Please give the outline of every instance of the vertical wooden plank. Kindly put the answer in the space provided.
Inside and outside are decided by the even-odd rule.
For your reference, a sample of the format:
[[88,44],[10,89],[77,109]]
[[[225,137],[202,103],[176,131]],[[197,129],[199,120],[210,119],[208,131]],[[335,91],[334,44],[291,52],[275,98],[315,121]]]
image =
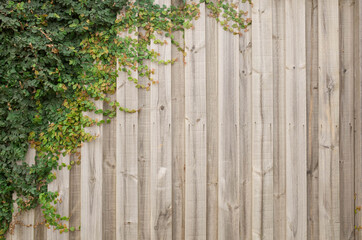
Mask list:
[[187,30],[185,34],[185,43],[187,54],[185,72],[185,155],[186,165],[185,206],[185,239],[206,239],[206,194],[207,190],[206,181],[207,162],[206,147],[206,64],[205,39],[205,6],[203,2],[200,6],[201,15],[199,19],[193,22],[195,29]]
[[[82,203],[81,208],[81,226],[83,230],[81,233],[81,239],[102,239],[102,188],[103,176],[102,172],[103,158],[103,142],[104,134],[103,136],[102,126],[95,125],[86,129],[86,132],[99,137],[92,141],[84,143],[81,150],[81,199]],[[86,115],[94,119],[102,120],[102,116],[94,113],[95,112],[87,112]],[[102,109],[104,104],[100,101],[95,101],[95,105],[97,109]]]
[[295,0],[287,0],[285,7],[285,20],[286,24],[285,33],[285,44],[286,52],[285,59],[286,63],[285,67],[286,87],[286,121],[285,125],[286,131],[286,205],[286,239],[306,239],[307,235],[307,180],[306,176],[307,168],[306,133],[306,68],[305,7],[305,1]]
[[340,118],[340,150],[339,154],[340,160],[340,194],[340,222],[341,226],[340,239],[354,239],[354,138],[354,87],[354,35],[354,14],[355,0],[340,0],[340,36],[340,85]]
[[[248,32],[244,32],[239,41],[239,47],[240,53],[239,58],[240,70],[239,68],[240,86],[239,101],[240,111],[239,115],[240,119],[240,190],[240,221],[239,225],[240,231],[240,239],[252,239],[251,223],[252,221],[252,169],[251,146],[252,136],[251,138],[252,122],[252,98],[251,94],[252,76],[252,63],[251,59],[252,51],[252,40],[251,36],[252,26],[248,26]],[[241,4],[241,10],[251,13],[252,8],[250,4]]]
[[252,212],[253,216],[252,223],[253,239],[273,239],[273,94],[272,35],[272,0],[255,0],[252,13],[253,23],[252,39],[253,39],[252,63],[253,67],[252,80],[252,102],[253,111],[252,115],[253,121],[252,137],[253,181],[253,199]]
[[[116,236],[115,226],[116,222],[116,195],[115,197],[116,189],[116,146],[116,119],[112,119],[110,123],[103,125],[103,162],[102,166],[103,170],[102,205],[103,206],[102,213],[102,222],[103,220],[102,229],[102,239],[114,240]],[[111,108],[106,102],[103,105],[104,110],[111,109]],[[115,101],[116,95],[110,96],[111,101]]]
[[[239,41],[239,47],[240,53],[239,58],[240,70],[239,68],[240,86],[239,100],[240,112],[239,114],[240,118],[240,190],[240,221],[239,225],[240,235],[240,239],[252,239],[251,224],[252,220],[252,163],[251,148],[252,112],[251,90],[252,80],[252,40],[251,36],[252,26],[248,26],[248,32],[244,32]],[[250,4],[241,3],[240,9],[251,14],[252,9]]]
[[70,226],[75,228],[76,230],[77,231],[70,232],[69,235],[69,240],[80,240],[80,233],[79,228],[81,224],[81,165],[77,164],[79,160],[77,154],[72,154],[70,157],[70,161],[74,161],[76,164],[72,166],[72,169],[70,170],[69,203],[69,218],[70,216],[69,224]]
[[[48,185],[48,190],[54,192],[58,192],[59,194],[58,199],[60,199],[56,206],[57,212],[59,214],[62,216],[69,216],[69,187],[70,173],[66,166],[60,170],[59,169],[55,171],[56,175],[56,179]],[[46,231],[47,239],[62,240],[69,240],[69,232],[64,232],[62,233],[58,230],[54,230],[52,227]],[[59,164],[63,164],[70,165],[70,155],[60,156],[59,160]],[[64,223],[68,225],[65,221]]]
[[318,13],[319,41],[319,142],[319,217],[320,239],[339,239],[340,235],[340,214],[339,191],[339,109],[339,92],[340,88],[339,71],[339,11],[338,0],[321,0],[319,3]]
[[[138,205],[138,225],[139,223],[138,232],[138,240],[144,240],[151,239],[151,194],[150,190],[151,178],[151,161],[150,156],[151,148],[151,139],[150,98],[150,91],[146,91],[145,89],[138,89],[138,102],[140,111],[138,114]],[[149,79],[145,77],[139,77],[139,83],[145,85],[149,84]],[[142,29],[139,31],[143,34],[146,32]],[[144,64],[150,64],[150,61],[145,61]],[[151,87],[151,91],[154,89]]]
[[[171,142],[172,138],[171,113],[171,65],[166,65],[152,64],[152,68],[156,69],[154,77],[159,83],[153,86],[150,95],[151,114],[150,118],[151,122],[151,206],[151,239],[163,240],[172,239],[172,161],[172,150]],[[171,59],[171,39],[167,38],[163,35],[156,36],[162,41],[166,41],[169,43],[162,46],[156,44],[152,44],[151,48],[160,53],[159,60],[167,61]],[[155,3],[160,5],[171,6],[171,0],[156,0]]]
[[[39,240],[43,240],[47,239],[47,236],[45,224],[45,219],[42,211],[41,206],[37,206],[34,210],[35,211],[34,216],[34,239]],[[69,216],[68,214],[67,216]],[[69,192],[68,193],[69,195]]]
[[308,89],[307,94],[307,110],[308,118],[307,127],[308,131],[307,150],[307,176],[308,202],[307,206],[308,212],[308,234],[307,239],[319,239],[319,207],[318,192],[319,180],[318,182],[319,174],[319,146],[318,133],[319,129],[318,124],[318,0],[307,0],[306,5],[306,37],[307,59],[307,64],[306,68],[307,76],[307,85]]
[[[173,240],[183,240],[185,237],[185,66],[183,62],[183,54],[178,50],[176,46],[172,46],[171,49],[172,58],[176,58],[178,59],[171,67],[171,87],[172,105],[171,109],[172,113],[172,181],[173,184],[172,189],[172,236]],[[175,38],[174,39],[181,44],[181,47],[184,47],[183,31],[174,33]],[[184,3],[182,0],[173,0],[171,5],[180,6]]]
[[[207,188],[206,231],[206,239],[211,240],[218,240],[218,108],[214,106],[218,106],[218,25],[215,18],[205,16],[205,31],[205,43],[206,50],[205,54],[206,64],[206,129],[207,140],[206,138],[207,146]],[[210,12],[206,9],[206,16]]]
[[[354,20],[356,24],[354,26],[354,62],[355,66],[354,70],[355,74],[354,95],[354,113],[355,129],[354,138],[355,152],[354,156],[355,172],[355,208],[362,206],[362,78],[361,74],[362,70],[362,4],[360,1],[356,1],[354,16],[355,16]],[[362,226],[362,212],[358,211],[355,216],[355,226],[358,228]],[[362,239],[362,230],[355,230],[355,239]]]
[[274,200],[273,199],[274,224],[273,229],[274,239],[286,239],[286,177],[285,134],[285,103],[286,105],[285,86],[286,82],[285,75],[285,37],[286,17],[285,0],[273,0],[273,28],[272,32],[273,38],[273,101],[274,108],[273,117],[273,165],[273,178]]
[[218,205],[219,203],[218,222],[218,233],[219,239],[240,239],[239,225],[240,219],[240,206],[239,181],[240,177],[239,173],[240,169],[239,146],[239,79],[239,36],[233,35],[229,32],[226,32],[221,25],[218,25],[218,56],[219,60],[218,65],[218,110],[219,114],[218,119],[219,148],[218,152],[219,158],[219,180],[218,182],[219,186]]
[[[22,212],[18,214],[17,204],[15,204],[14,209],[14,213],[13,215],[17,216],[15,220],[17,221],[17,225],[16,223],[14,230],[14,233],[12,237],[13,240],[27,239],[32,240],[34,239],[34,227],[33,227],[35,216],[35,210],[33,209],[28,211]],[[36,151],[32,148],[29,148],[25,158],[25,162],[30,166],[34,164],[35,162]],[[16,193],[14,193],[14,198],[16,198]]]
[[[138,151],[138,113],[128,113],[117,111],[116,140],[117,144],[116,157],[116,240],[131,239],[137,239],[138,235]],[[120,72],[117,81],[117,100],[122,107],[126,107],[130,109],[138,109],[138,90],[133,82],[128,81],[128,77],[125,72]],[[137,72],[133,72],[132,76],[137,78]],[[119,69],[119,63],[117,63],[117,68]]]

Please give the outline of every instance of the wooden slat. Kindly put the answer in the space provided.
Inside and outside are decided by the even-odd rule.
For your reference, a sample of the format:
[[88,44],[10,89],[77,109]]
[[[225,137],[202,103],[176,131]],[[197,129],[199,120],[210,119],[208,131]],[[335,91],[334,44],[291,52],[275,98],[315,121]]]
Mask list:
[[[250,26],[248,32],[244,32],[239,41],[239,47],[240,53],[239,58],[240,70],[239,68],[240,84],[240,96],[239,100],[240,112],[240,176],[240,221],[239,225],[240,235],[240,239],[252,239],[251,223],[252,221],[252,167],[251,146],[252,118],[251,120],[252,106],[251,96],[252,78],[252,66],[251,62],[252,52],[252,27]],[[242,3],[240,7],[243,11],[248,12],[250,17],[251,13],[251,5]]]
[[[177,50],[177,47],[173,45],[171,49],[172,58],[177,58],[177,60],[171,67],[171,87],[172,105],[171,109],[172,113],[172,179],[173,184],[172,191],[172,236],[173,240],[183,240],[185,237],[185,66],[183,62],[183,55],[181,51]],[[184,45],[183,32],[174,32],[175,41],[179,42],[182,48]],[[173,0],[171,5],[178,6],[183,4],[183,0]]]
[[253,216],[252,223],[252,229],[253,239],[273,239],[273,83],[272,79],[273,75],[272,54],[272,9],[271,0],[258,0],[254,2],[254,6],[252,11],[253,25],[252,37],[253,41],[252,66],[253,66],[252,81],[252,118],[253,126],[252,133],[253,185],[252,212]]
[[[116,140],[117,144],[116,157],[116,240],[127,239],[137,239],[138,233],[138,151],[138,113],[127,113],[118,111],[116,121]],[[129,81],[127,76],[124,72],[120,72],[117,81],[117,100],[122,107],[126,107],[130,109],[138,109],[138,89],[136,88],[134,83]],[[137,72],[133,72],[132,76],[137,78]],[[119,67],[118,62],[116,67]]]
[[[60,170],[59,169],[55,171],[56,175],[56,179],[48,185],[48,190],[54,192],[58,192],[59,194],[58,199],[62,200],[56,204],[57,213],[63,216],[69,216],[69,189],[70,173],[66,166]],[[47,229],[47,239],[62,240],[69,240],[69,232],[60,233],[60,230],[55,230],[51,227],[50,229]],[[60,156],[59,164],[65,164],[68,166],[70,163],[70,155]],[[63,222],[64,223],[69,227],[69,223]]]
[[306,68],[307,76],[307,110],[308,118],[307,127],[308,131],[307,150],[308,154],[307,165],[307,172],[308,206],[307,204],[308,212],[308,234],[307,239],[319,239],[319,212],[318,187],[319,183],[318,179],[319,173],[319,161],[318,118],[318,5],[316,0],[307,0],[306,5],[306,40],[307,64]]
[[[362,3],[359,1],[355,1],[355,15],[354,22],[356,23],[354,26],[354,46],[355,82],[354,87],[355,99],[354,103],[355,131],[354,142],[355,146],[354,150],[355,178],[355,208],[362,206],[362,74],[361,76],[362,70]],[[358,211],[355,216],[355,227],[362,227],[362,212]],[[360,230],[355,231],[355,239],[359,240],[362,239],[362,231]]]
[[[102,222],[103,220],[102,229],[102,239],[107,239],[111,240],[115,239],[116,235],[116,228],[115,224],[116,214],[116,198],[115,194],[116,190],[116,130],[116,119],[112,119],[110,123],[103,125],[103,162],[102,166],[103,170],[103,178],[102,197],[103,205],[102,212]],[[112,109],[108,104],[104,103],[104,110]],[[116,95],[111,95],[113,96],[109,96],[112,102],[116,99]],[[106,117],[104,119],[106,122]]]
[[340,150],[339,154],[340,160],[340,215],[340,222],[341,226],[340,239],[353,239],[354,235],[354,150],[354,103],[354,50],[354,14],[355,0],[341,0],[339,13],[340,19],[340,79],[341,84],[340,87],[340,104],[344,107],[340,107]]
[[339,109],[339,93],[340,89],[339,70],[339,23],[338,0],[319,0],[318,12],[319,46],[318,52],[319,64],[319,215],[320,239],[339,239],[340,235],[340,214],[339,191]]
[[[151,158],[150,154],[151,150],[151,134],[150,111],[150,91],[146,91],[145,89],[139,89],[138,94],[138,102],[140,111],[138,115],[138,205],[139,203],[138,210],[139,210],[138,217],[138,221],[139,225],[138,230],[138,239],[142,240],[151,239],[151,196],[150,192],[151,176]],[[150,81],[147,77],[139,77],[139,84],[147,85]],[[145,61],[144,64],[149,65],[151,61]],[[146,32],[142,29],[139,31],[143,34]],[[151,87],[151,91],[154,89]]]
[[[46,228],[45,224],[45,220],[44,215],[42,211],[41,206],[37,206],[34,210],[34,239],[39,240],[46,240],[47,238]],[[70,195],[66,195],[64,195],[67,197]],[[69,192],[67,193],[69,194]],[[69,216],[68,214],[67,216]],[[68,226],[68,223],[67,224]]]
[[285,106],[286,102],[285,91],[286,86],[285,71],[285,37],[286,17],[285,0],[277,0],[273,2],[273,34],[273,97],[273,104],[274,106],[273,119],[273,180],[274,198],[273,203],[274,219],[273,234],[274,239],[286,240],[286,180],[286,163],[285,134],[286,130],[285,125]]
[[306,131],[306,55],[305,46],[306,48],[305,38],[305,2],[298,0],[287,0],[285,7],[286,24],[285,33],[285,59],[286,63],[285,68],[286,86],[286,91],[285,96],[287,100],[285,103],[286,111],[285,116],[286,140],[286,235],[286,239],[306,239],[307,235],[307,181],[306,174],[307,170]]
[[[34,240],[34,227],[33,227],[35,215],[35,209],[34,209],[27,211],[22,212],[18,214],[17,204],[14,204],[14,211],[13,216],[17,214],[16,221],[19,223],[15,225],[14,233],[12,237],[13,240],[28,239],[32,240],[33,238]],[[25,158],[25,162],[30,166],[34,164],[35,162],[36,151],[32,148],[29,148]],[[16,199],[16,193],[14,193],[14,199]]]
[[186,163],[185,204],[185,239],[206,239],[206,194],[207,190],[206,181],[206,173],[207,169],[206,162],[207,160],[206,149],[206,78],[205,25],[205,7],[203,3],[200,6],[201,15],[199,20],[193,22],[196,29],[187,30],[185,34],[185,43],[187,54],[185,72],[185,159]]
[[69,240],[80,240],[80,233],[79,228],[81,224],[81,165],[78,165],[78,157],[75,153],[70,156],[70,162],[74,161],[76,163],[72,167],[70,171],[70,178],[69,195],[70,193],[69,200],[69,218],[70,216],[69,224],[70,226],[75,228],[77,230],[69,233]]
[[[152,64],[152,68],[156,69],[154,77],[159,83],[152,87],[150,95],[151,114],[150,118],[151,128],[151,186],[150,190],[151,202],[151,238],[164,240],[168,239],[172,239],[172,150],[171,142],[172,138],[171,125],[171,64],[166,65]],[[151,44],[151,48],[160,53],[159,60],[167,61],[171,59],[171,39],[164,36],[158,36],[161,41],[166,41],[169,43],[162,46]],[[160,5],[171,6],[171,0],[156,0],[155,3]]]
[[[81,210],[81,226],[83,230],[81,233],[81,239],[102,239],[102,188],[103,176],[102,172],[103,158],[103,140],[104,136],[102,130],[102,126],[95,125],[86,129],[86,132],[99,136],[93,141],[84,143],[81,152],[81,203],[82,201]],[[99,121],[102,119],[102,115],[95,114],[94,112],[89,112],[85,114],[93,119],[98,119]],[[103,103],[100,101],[95,101],[95,106],[99,109],[103,109]]]
[[[214,17],[206,17],[205,27],[206,67],[206,113],[207,157],[207,191],[206,228],[207,230],[206,235],[206,239],[211,240],[218,240],[218,108],[216,107],[218,104],[218,25]],[[206,15],[210,12],[206,11]]]
[[219,114],[218,119],[218,134],[219,139],[218,144],[219,165],[218,178],[219,191],[218,200],[219,207],[218,218],[218,233],[219,239],[240,239],[239,225],[240,219],[240,196],[239,192],[240,174],[239,141],[239,87],[239,36],[226,32],[221,25],[218,25],[218,58],[223,60],[218,61],[218,110]]

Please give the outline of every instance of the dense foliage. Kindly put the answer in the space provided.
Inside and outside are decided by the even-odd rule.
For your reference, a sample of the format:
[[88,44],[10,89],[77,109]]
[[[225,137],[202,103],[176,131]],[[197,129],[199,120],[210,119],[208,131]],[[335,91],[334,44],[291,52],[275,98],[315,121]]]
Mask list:
[[[160,64],[172,64],[175,58],[164,62],[158,60],[158,53],[150,49],[150,44],[168,44],[157,39],[158,34],[164,34],[176,47],[181,45],[174,40],[172,33],[192,27],[192,20],[198,18],[200,12],[197,3],[185,4],[179,7],[160,6],[146,0],[131,4],[124,0],[41,0],[15,1],[1,1],[0,6],[0,175],[0,239],[4,238],[6,231],[15,227],[14,203],[18,206],[19,211],[27,210],[41,204],[47,224],[63,231],[75,230],[63,223],[69,218],[58,215],[54,206],[59,194],[47,191],[47,184],[56,178],[53,169],[73,166],[58,164],[60,154],[75,153],[81,146],[82,142],[89,141],[96,137],[85,133],[84,128],[92,125],[107,122],[116,115],[116,110],[131,112],[135,111],[110,100],[107,96],[115,92],[117,71],[125,71],[136,87],[148,90],[151,85],[157,83],[152,78],[153,71],[145,62],[156,62]],[[235,10],[237,6],[223,1],[213,2],[205,0],[210,15],[223,25],[226,30],[238,35],[250,22],[243,19],[244,12]],[[25,156],[30,144],[37,152],[35,164],[30,164],[25,161]],[[109,104],[111,110],[103,111],[95,108],[92,99],[101,100]],[[90,119],[82,114],[86,111],[93,111],[104,116],[101,121]],[[137,79],[132,77],[132,71],[137,71],[139,76],[148,77],[150,84],[146,85],[139,84]],[[135,30],[142,27],[142,34]]]

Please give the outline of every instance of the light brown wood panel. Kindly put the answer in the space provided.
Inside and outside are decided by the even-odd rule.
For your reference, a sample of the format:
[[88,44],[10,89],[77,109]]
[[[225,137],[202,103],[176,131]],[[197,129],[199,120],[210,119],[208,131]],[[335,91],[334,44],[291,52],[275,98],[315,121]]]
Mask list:
[[[354,141],[354,153],[355,175],[355,208],[358,208],[362,206],[362,77],[361,79],[362,68],[362,4],[360,1],[356,1],[354,11],[355,15],[354,22],[355,22],[354,29],[354,62],[355,66],[354,70],[355,74],[354,93],[354,120],[355,124]],[[355,217],[355,221],[354,225],[358,228],[362,226],[362,212],[357,210]],[[362,239],[362,230],[355,230],[355,239]]]
[[[183,61],[183,56],[182,52],[178,50],[174,44],[171,48],[171,52],[172,58],[177,58],[177,60],[171,67],[171,90],[172,104],[171,108],[172,114],[172,171],[172,235],[173,240],[183,240],[185,237],[185,65]],[[174,32],[174,40],[180,43],[180,47],[183,48],[184,44],[183,32]],[[183,0],[173,0],[171,5],[178,6],[183,4]]]
[[254,6],[252,11],[253,25],[252,37],[253,41],[252,62],[252,125],[252,157],[253,161],[252,172],[252,182],[253,186],[252,201],[252,235],[253,239],[273,239],[273,230],[274,226],[273,221],[273,202],[274,198],[273,183],[273,92],[273,80],[272,21],[272,0],[258,0],[254,2]]
[[340,190],[339,181],[340,177],[339,170],[339,134],[340,130],[339,123],[339,93],[340,89],[339,66],[339,0],[322,0],[318,2],[318,34],[319,84],[319,179],[319,235],[320,239],[340,239],[340,205],[339,194]]
[[355,129],[354,124],[354,77],[355,73],[354,68],[354,53],[355,49],[354,38],[354,23],[354,16],[355,0],[341,0],[339,9],[340,23],[340,36],[340,72],[340,105],[341,105],[339,114],[340,116],[340,150],[339,154],[340,160],[340,220],[341,226],[340,239],[354,239],[354,170],[354,133]]
[[185,71],[185,239],[189,240],[194,239],[206,239],[206,215],[207,205],[206,201],[207,187],[207,164],[206,121],[206,59],[205,36],[205,5],[201,3],[200,8],[201,14],[199,19],[193,22],[195,29],[190,29],[185,32],[185,48],[187,53]]
[[[240,224],[239,222],[240,239],[252,239],[251,223],[252,221],[252,165],[251,146],[251,142],[252,138],[251,134],[252,128],[252,118],[251,120],[252,102],[251,90],[252,82],[252,63],[251,59],[252,55],[252,28],[250,25],[247,32],[242,32],[242,35],[239,40],[239,66],[240,64],[239,73],[240,88],[239,99],[240,113],[239,111],[240,125],[240,179],[239,185],[240,203]],[[248,13],[247,17],[251,17],[251,12],[252,8],[250,4],[243,4],[243,3],[238,6],[241,10]]]
[[[110,123],[103,125],[103,161],[102,166],[103,170],[102,203],[103,208],[102,211],[102,239],[112,240],[116,239],[116,198],[115,194],[116,190],[116,128],[116,122],[114,118]],[[104,103],[103,109],[105,110],[112,109],[108,104]],[[109,97],[111,101],[115,101],[117,96],[113,95],[107,97]],[[108,117],[104,117],[105,122]]]
[[[172,239],[172,153],[171,142],[172,138],[171,115],[171,66],[153,63],[152,68],[156,69],[154,79],[159,82],[151,88],[150,101],[151,110],[150,114],[151,132],[151,184],[150,188],[151,200],[151,239],[159,239],[161,240]],[[162,46],[151,43],[151,48],[160,53],[159,60],[167,61],[171,59],[171,39],[162,35],[155,34],[162,41],[166,41],[169,43]],[[155,4],[170,6],[171,0],[155,0]]]
[[[86,129],[87,132],[97,137],[94,141],[84,143],[81,149],[81,203],[82,201],[81,210],[81,228],[87,231],[81,231],[81,239],[102,239],[102,208],[103,204],[102,200],[103,170],[102,166],[103,164],[103,139],[104,137],[102,129],[104,127],[95,125]],[[102,115],[96,114],[93,112],[87,112],[86,115],[93,119],[102,120]],[[100,101],[95,101],[94,104],[97,109],[103,109],[103,103]]]
[[[60,201],[56,205],[57,213],[63,216],[69,217],[69,191],[70,171],[65,167],[61,168],[63,169],[58,169],[55,171],[56,175],[56,179],[48,185],[48,190],[54,192],[58,192],[59,194],[58,198]],[[55,229],[52,227],[46,231],[46,239],[59,240],[69,240],[69,232],[60,233],[60,231]],[[70,164],[70,155],[60,156],[59,163],[61,166],[64,162],[67,166]],[[61,223],[66,224],[69,228],[69,224],[66,222]]]
[[306,53],[305,48],[306,44],[305,27],[305,2],[297,0],[287,0],[285,7],[285,20],[286,24],[285,33],[285,78],[285,97],[288,101],[285,101],[285,131],[286,136],[285,140],[286,144],[286,204],[286,239],[307,239],[307,165],[306,108],[307,103],[306,94],[306,89],[307,85],[306,78]]
[[70,157],[70,162],[74,161],[76,165],[73,165],[70,171],[69,194],[70,194],[69,199],[69,218],[70,216],[69,224],[70,226],[75,228],[75,231],[69,233],[69,240],[80,240],[80,233],[79,228],[81,224],[81,169],[81,165],[79,165],[79,160],[77,154],[72,154]]
[[286,1],[284,0],[275,0],[272,7],[273,9],[273,70],[273,133],[273,188],[274,194],[273,207],[274,215],[273,219],[274,223],[273,228],[273,238],[282,240],[286,238],[286,180],[286,161],[285,136],[286,132],[285,117],[286,92],[285,65],[285,57],[286,53],[285,44],[285,38],[286,18],[287,10],[285,9]]
[[[206,113],[207,157],[207,188],[206,231],[206,239],[210,240],[214,240],[218,239],[218,109],[215,107],[218,103],[218,34],[217,23],[214,18],[206,17],[205,21],[205,43],[206,57],[205,55],[206,63]],[[205,14],[209,14],[207,8]]]
[[306,5],[306,42],[307,64],[306,68],[307,76],[307,112],[308,116],[307,129],[307,138],[308,136],[307,145],[307,180],[308,202],[307,206],[308,216],[308,234],[307,239],[319,239],[319,202],[318,198],[319,190],[318,191],[319,183],[318,179],[319,173],[319,150],[318,129],[319,131],[318,122],[318,46],[318,0],[307,0]]
[[[174,44],[171,48],[171,52],[172,58],[177,58],[177,60],[171,67],[171,93],[172,101],[171,99],[172,122],[171,126],[172,136],[172,236],[173,240],[183,240],[185,237],[185,65],[183,61],[183,56],[182,52],[178,50]],[[180,47],[184,48],[184,43],[183,32],[174,32],[175,40],[180,43]],[[183,4],[181,0],[173,0],[171,5],[178,6]]]
[[239,189],[240,169],[239,146],[240,148],[239,115],[240,110],[239,103],[239,36],[226,32],[221,25],[218,25],[218,57],[220,60],[218,64],[218,135],[219,139],[218,144],[219,167],[218,174],[219,179],[218,182],[219,189],[218,200],[219,209],[218,216],[218,235],[221,240],[235,239],[240,239],[239,223],[240,221],[240,198]]

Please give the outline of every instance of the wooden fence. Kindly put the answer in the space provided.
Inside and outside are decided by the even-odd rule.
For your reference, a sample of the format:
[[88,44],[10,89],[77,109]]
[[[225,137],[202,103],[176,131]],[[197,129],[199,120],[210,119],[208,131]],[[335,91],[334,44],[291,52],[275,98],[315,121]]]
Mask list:
[[[202,16],[195,23],[195,29],[185,33],[186,64],[178,60],[174,65],[162,66],[154,65],[158,82],[150,91],[138,90],[123,75],[119,76],[116,98],[124,107],[141,108],[140,112],[132,114],[118,113],[117,119],[110,124],[88,130],[101,135],[95,141],[83,145],[81,165],[58,173],[58,179],[48,187],[59,191],[63,202],[57,207],[61,214],[70,216],[70,226],[81,226],[81,231],[60,234],[41,225],[35,228],[17,225],[13,236],[8,237],[14,240],[69,240],[73,239],[92,240],[126,240],[149,239],[156,240],[209,239],[229,240],[244,239],[307,239],[334,240],[362,239],[362,231],[355,231],[355,226],[362,225],[362,212],[355,211],[362,203],[361,114],[362,4],[357,0],[254,0],[252,9],[247,3],[239,6],[251,12],[252,26],[241,38],[226,32],[211,18],[205,16],[205,6],[201,5]],[[182,58],[182,54],[170,45],[155,46],[163,59]],[[41,222],[41,215],[38,209],[19,216],[26,225]],[[157,3],[171,4],[171,0],[158,0]],[[182,33],[177,33],[176,38],[182,42]],[[62,159],[68,163],[73,156]]]

